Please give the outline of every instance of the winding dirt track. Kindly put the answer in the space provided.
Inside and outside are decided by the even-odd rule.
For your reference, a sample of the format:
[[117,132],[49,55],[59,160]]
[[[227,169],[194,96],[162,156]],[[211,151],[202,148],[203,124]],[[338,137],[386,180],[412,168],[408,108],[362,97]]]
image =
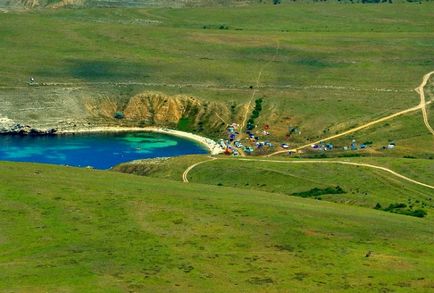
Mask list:
[[[309,147],[313,144],[317,144],[323,141],[329,141],[333,139],[347,135],[374,125],[408,113],[413,112],[418,110],[422,110],[424,122],[429,131],[434,135],[434,131],[431,127],[428,120],[428,115],[426,109],[426,105],[430,104],[432,101],[426,102],[424,88],[430,78],[434,73],[434,71],[424,75],[422,82],[419,87],[415,89],[420,96],[420,105],[401,111],[379,119],[372,121],[360,126],[343,132],[329,137],[323,138],[317,141],[311,142],[291,150],[291,151],[295,152],[302,149]],[[278,154],[287,153],[289,150],[283,150],[281,151],[277,151],[267,156],[267,158]]]
[[194,168],[197,166],[207,162],[213,161],[218,159],[214,157],[209,157],[209,159],[207,160],[196,163],[190,166],[184,171],[182,175],[182,179],[184,183],[189,183],[188,177],[188,173]]
[[[335,160],[274,160],[268,160],[239,158],[238,160],[241,161],[264,162],[276,163],[293,164],[335,164],[362,167],[380,170],[386,172],[406,181],[410,182],[414,184],[422,186],[430,189],[434,189],[434,186],[412,179],[394,171],[388,168],[370,164]],[[195,164],[191,166],[184,172],[183,177],[183,181],[187,183],[189,182],[187,178],[188,173],[195,167],[201,164],[215,160],[218,158],[212,158],[212,159],[200,162]],[[230,160],[228,159],[221,159],[224,160]]]
[[420,97],[420,106],[422,111],[423,117],[424,122],[428,130],[434,135],[434,129],[430,126],[426,107],[427,104],[431,103],[431,101],[427,102],[426,101],[425,95],[424,88],[426,85],[432,74],[433,76],[434,72],[434,71],[432,71],[424,76],[422,82],[419,87],[414,90],[418,93],[419,93]]

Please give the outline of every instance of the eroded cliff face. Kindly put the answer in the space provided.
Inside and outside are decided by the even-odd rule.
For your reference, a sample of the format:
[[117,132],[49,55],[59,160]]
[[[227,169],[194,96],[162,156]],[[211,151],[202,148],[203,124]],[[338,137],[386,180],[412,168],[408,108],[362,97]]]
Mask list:
[[113,98],[108,97],[98,98],[91,97],[87,97],[85,98],[84,99],[84,105],[86,110],[92,117],[99,118],[99,117],[106,118],[113,118],[116,112],[117,112],[118,106],[119,101]]
[[59,8],[67,6],[82,6],[85,4],[85,0],[57,0],[53,1],[47,0],[10,0],[6,2],[7,6],[14,7],[20,7],[33,8],[44,7]]
[[164,93],[152,91],[146,91],[135,94],[127,94],[123,91],[117,92],[113,91],[99,92],[91,91],[85,88],[62,88],[31,87],[21,92],[0,92],[0,132],[15,132],[23,130],[34,129],[46,131],[52,129],[61,130],[70,130],[109,126],[137,127],[154,126],[165,127],[203,134],[212,137],[220,137],[227,125],[233,122],[239,123],[244,119],[247,104],[221,101],[211,101],[187,95],[168,95]]
[[83,6],[85,2],[85,0],[62,0],[58,2],[50,4],[50,7],[53,8],[60,8],[65,7],[72,6],[76,7]]
[[15,2],[18,2],[27,7],[33,8],[39,6],[41,4],[39,0],[20,0]]
[[190,96],[177,95],[171,96],[156,92],[143,92],[127,99],[120,100],[113,98],[87,98],[84,102],[87,111],[92,117],[99,118],[114,119],[116,112],[123,113],[123,119],[118,123],[127,122],[143,126],[159,126],[175,128],[182,127],[183,130],[213,132],[220,131],[237,116],[237,108],[227,103],[206,101]]
[[169,97],[158,94],[148,93],[144,93],[131,98],[124,110],[125,117],[128,119],[139,120],[146,120],[158,124],[177,123],[184,115],[193,104],[200,104],[192,98],[184,97]]

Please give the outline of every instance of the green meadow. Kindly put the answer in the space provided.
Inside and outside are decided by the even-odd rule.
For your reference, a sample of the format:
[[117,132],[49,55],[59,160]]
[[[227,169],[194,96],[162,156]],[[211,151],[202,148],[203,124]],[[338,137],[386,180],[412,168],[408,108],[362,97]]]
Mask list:
[[110,172],[30,164],[0,163],[0,176],[2,180],[0,186],[1,217],[0,292],[31,292],[226,292],[230,291],[245,292],[349,292],[362,291],[429,292],[434,285],[431,278],[434,265],[432,236],[434,232],[431,218],[423,219],[357,207],[260,191],[196,184],[185,184],[161,179],[147,178]]

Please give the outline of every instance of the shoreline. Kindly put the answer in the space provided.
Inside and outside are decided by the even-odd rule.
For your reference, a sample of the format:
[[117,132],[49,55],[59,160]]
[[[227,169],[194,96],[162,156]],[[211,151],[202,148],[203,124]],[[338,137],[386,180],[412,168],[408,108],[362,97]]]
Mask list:
[[91,133],[97,133],[124,132],[148,132],[159,133],[176,136],[194,141],[206,147],[209,151],[211,155],[217,155],[223,153],[224,151],[218,143],[211,139],[195,134],[182,131],[159,127],[95,127],[93,128],[67,129],[63,130],[59,129],[56,131],[56,135],[68,134]]

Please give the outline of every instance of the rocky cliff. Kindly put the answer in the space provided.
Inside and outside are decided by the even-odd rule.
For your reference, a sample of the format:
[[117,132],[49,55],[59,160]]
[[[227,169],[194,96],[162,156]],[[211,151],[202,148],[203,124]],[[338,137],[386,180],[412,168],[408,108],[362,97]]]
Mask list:
[[143,92],[132,97],[126,100],[121,100],[113,98],[89,98],[84,100],[85,107],[87,112],[94,117],[99,117],[114,120],[117,112],[123,118],[117,119],[119,123],[134,123],[143,126],[159,126],[175,128],[183,128],[182,130],[211,133],[220,131],[237,116],[237,112],[232,105],[225,103],[206,101],[190,96],[186,96],[180,95],[170,96],[157,92]]
[[228,124],[239,120],[246,106],[242,104],[236,105],[224,102],[210,101],[187,95],[167,95],[161,92],[147,91],[129,96],[118,95],[113,93],[92,93],[86,90],[73,88],[54,89],[39,87],[30,87],[19,93],[15,91],[9,92],[1,92],[0,97],[0,132],[18,132],[23,133],[38,130],[51,132],[51,129],[67,130],[103,126],[158,126],[205,134],[209,136],[219,136]]

